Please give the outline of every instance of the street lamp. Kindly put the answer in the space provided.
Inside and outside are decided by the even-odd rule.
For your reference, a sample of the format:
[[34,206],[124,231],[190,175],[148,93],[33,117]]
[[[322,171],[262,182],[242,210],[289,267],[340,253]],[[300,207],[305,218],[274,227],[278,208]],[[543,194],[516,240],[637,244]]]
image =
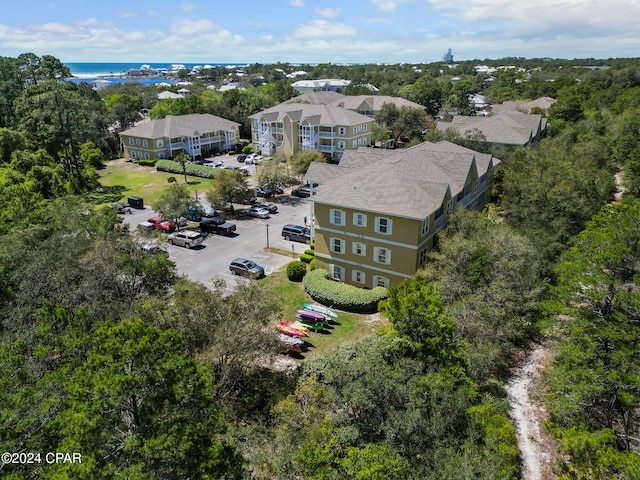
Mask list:
[[267,245],[267,249],[269,249],[269,224],[266,224],[266,235]]

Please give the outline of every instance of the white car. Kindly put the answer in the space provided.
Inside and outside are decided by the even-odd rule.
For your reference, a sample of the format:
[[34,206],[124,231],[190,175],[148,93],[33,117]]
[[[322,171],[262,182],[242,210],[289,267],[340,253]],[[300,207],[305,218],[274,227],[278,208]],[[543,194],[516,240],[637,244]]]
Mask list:
[[247,156],[245,160],[245,164],[258,164],[262,162],[262,157],[256,153],[252,153]]
[[180,232],[175,232],[169,235],[168,240],[169,245],[177,245],[185,247],[188,249],[198,245],[203,242],[203,237],[200,233],[192,231],[184,231]]

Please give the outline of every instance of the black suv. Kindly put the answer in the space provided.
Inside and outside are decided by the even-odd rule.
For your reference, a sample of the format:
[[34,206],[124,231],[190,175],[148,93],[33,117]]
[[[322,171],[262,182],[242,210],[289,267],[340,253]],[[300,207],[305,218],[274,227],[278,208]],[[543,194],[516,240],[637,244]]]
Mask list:
[[311,240],[311,236],[310,229],[304,226],[288,224],[283,227],[282,231],[282,235],[285,240],[290,241],[296,241],[303,242],[310,245]]

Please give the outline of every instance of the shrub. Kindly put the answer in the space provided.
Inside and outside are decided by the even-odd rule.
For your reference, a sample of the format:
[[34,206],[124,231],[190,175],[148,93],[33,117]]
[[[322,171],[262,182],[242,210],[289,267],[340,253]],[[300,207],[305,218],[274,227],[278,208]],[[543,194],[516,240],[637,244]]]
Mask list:
[[242,151],[244,154],[248,154],[253,153],[253,148],[249,145],[247,145],[243,147]]
[[315,256],[315,251],[312,249],[308,249],[304,251],[305,256],[306,255]]
[[307,268],[305,263],[299,261],[295,261],[287,264],[286,271],[289,281],[299,282],[303,279],[307,272]]
[[176,181],[176,177],[172,176],[168,177],[167,178],[167,182],[170,183],[175,183]]
[[309,266],[310,270],[315,270],[316,261],[315,257],[310,263]]
[[387,297],[387,289],[380,287],[376,287],[370,290],[359,288],[354,286],[336,282],[329,278],[329,272],[324,269],[317,269],[308,273],[303,280],[303,284],[306,291],[316,302],[343,310],[358,312],[368,313],[377,311],[379,301]]
[[138,161],[138,165],[145,166],[153,166],[157,163],[158,159],[139,159]]
[[303,254],[301,255],[300,256],[300,261],[306,263],[310,263],[315,257],[311,255]]
[[309,246],[309,249],[314,250],[315,250],[315,243],[311,243]]
[[[220,170],[195,164],[185,164],[186,175],[195,176],[205,178],[214,178]],[[183,174],[183,170],[182,165],[178,162],[167,160],[158,160],[155,165],[157,170],[177,174]]]

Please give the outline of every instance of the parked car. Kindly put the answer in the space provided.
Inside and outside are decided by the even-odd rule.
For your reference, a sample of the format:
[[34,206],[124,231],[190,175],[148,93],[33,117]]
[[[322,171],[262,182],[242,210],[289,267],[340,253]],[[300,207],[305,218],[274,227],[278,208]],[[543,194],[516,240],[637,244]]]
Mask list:
[[204,232],[220,234],[225,235],[229,235],[236,231],[237,228],[236,225],[221,218],[211,218],[207,219],[203,219],[200,223],[200,230]]
[[164,255],[168,256],[169,255],[166,249],[155,244],[150,243],[148,244],[143,244],[140,248],[142,252],[146,255],[152,256],[155,255]]
[[233,274],[245,276],[255,278],[260,278],[264,276],[264,268],[251,261],[243,258],[235,258],[230,264],[230,270]]
[[182,215],[185,219],[196,222],[200,222],[202,219],[202,214],[199,208],[198,207],[193,205],[189,205],[186,210]]
[[256,193],[257,197],[269,198],[273,196],[273,191],[269,189],[261,187],[256,188]]
[[263,158],[259,155],[255,153],[251,153],[253,154],[250,154],[246,157],[245,162],[247,164],[258,164],[262,162]]
[[311,233],[309,228],[304,226],[290,224],[286,224],[283,228],[281,233],[284,239],[288,241],[296,241],[303,242],[307,244],[311,244]]
[[[306,187],[300,187],[296,189],[292,190],[291,195],[296,197],[303,198],[308,198],[311,196],[311,192],[310,188],[305,186]],[[315,195],[316,191],[314,190],[313,194]]]
[[155,216],[148,219],[148,222],[153,224],[155,228],[165,232],[172,232],[176,229],[176,225],[172,222],[165,220],[158,216]]
[[270,212],[271,213],[275,213],[278,211],[278,207],[274,203],[268,202],[264,202],[266,203],[255,203],[250,207],[256,207],[260,208],[260,207],[264,208]]
[[202,217],[209,218],[218,216],[217,215],[217,211],[212,207],[208,205],[199,205],[199,206],[201,210]]
[[241,154],[236,157],[238,162],[240,163],[244,163],[247,157],[247,155],[245,154]]
[[248,168],[246,167],[240,167],[239,170],[244,176],[250,176],[251,174]]
[[253,206],[243,212],[247,215],[258,218],[262,218],[265,219],[270,217],[270,213],[267,209],[260,206]]
[[125,202],[120,202],[109,206],[112,208],[117,209],[117,214],[122,214],[127,213],[132,214],[132,211],[129,203]]
[[169,235],[168,240],[169,245],[176,245],[185,247],[188,249],[197,246],[203,242],[203,238],[201,234],[197,232],[191,231],[184,231],[180,232],[176,232]]

